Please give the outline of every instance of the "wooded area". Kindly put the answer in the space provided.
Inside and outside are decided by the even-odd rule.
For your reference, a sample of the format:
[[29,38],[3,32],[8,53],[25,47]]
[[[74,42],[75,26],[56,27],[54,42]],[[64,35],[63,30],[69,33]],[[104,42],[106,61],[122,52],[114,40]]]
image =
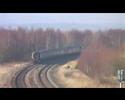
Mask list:
[[16,61],[26,61],[31,59],[31,53],[36,50],[49,49],[56,48],[60,48],[75,45],[79,45],[84,44],[82,45],[87,46],[92,37],[92,32],[88,30],[84,31],[75,30],[65,31],[50,29],[41,29],[43,28],[35,29],[30,29],[19,27],[15,29],[9,28],[0,28],[0,61],[1,63],[5,62]]
[[120,68],[125,68],[125,30],[119,29],[113,29],[102,31],[96,31],[96,32],[89,30],[82,31],[78,30],[62,31],[58,29],[59,30],[51,29],[41,29],[43,28],[35,29],[30,29],[19,27],[15,29],[7,28],[0,28],[0,63],[12,62],[23,61],[30,61],[31,59],[31,54],[33,51],[40,50],[56,48],[60,48],[69,46],[78,45],[82,45],[85,47],[82,53],[78,62],[78,69],[79,69],[89,76],[93,77],[94,78],[99,78],[101,79],[108,76],[108,77],[114,75],[112,74],[116,74],[117,69]]
[[116,72],[118,68],[122,68],[125,69],[125,30],[117,29],[114,30],[112,29],[105,31],[99,31],[95,34],[94,35],[92,41],[88,47],[82,51],[82,53],[80,59],[78,63],[78,68],[88,75],[89,76],[95,78],[101,79],[107,77],[109,77],[115,75],[116,77]]

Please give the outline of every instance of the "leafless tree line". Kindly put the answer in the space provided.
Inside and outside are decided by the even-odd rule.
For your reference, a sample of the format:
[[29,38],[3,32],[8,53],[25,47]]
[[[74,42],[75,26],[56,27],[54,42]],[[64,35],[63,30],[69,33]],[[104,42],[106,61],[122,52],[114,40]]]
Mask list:
[[80,59],[78,63],[78,68],[83,71],[83,72],[89,76],[90,76],[94,78],[101,78],[101,79],[106,77],[110,77],[111,76],[116,75],[116,72],[118,68],[124,68],[125,70],[125,30],[119,29],[109,29],[111,30],[103,31],[99,31],[94,35],[92,40],[88,47],[84,49],[81,55]]
[[30,29],[19,27],[15,29],[0,28],[0,62],[3,63],[1,62],[18,61],[25,61],[30,60],[31,53],[34,51],[39,50],[46,49],[59,48],[76,45],[82,45],[87,46],[92,37],[92,31],[88,30],[84,31],[75,30],[67,31],[62,31],[58,29],[59,30],[51,29],[41,29],[43,28],[35,29]]

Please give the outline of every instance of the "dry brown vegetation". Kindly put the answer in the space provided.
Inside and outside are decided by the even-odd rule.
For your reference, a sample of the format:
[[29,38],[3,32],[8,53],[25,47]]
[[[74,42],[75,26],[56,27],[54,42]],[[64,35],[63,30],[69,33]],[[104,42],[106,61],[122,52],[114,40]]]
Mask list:
[[[75,60],[70,62],[69,62],[63,65],[53,69],[51,72],[51,76],[54,81],[59,87],[70,88],[117,88],[119,87],[119,83],[115,80],[117,79],[113,77],[109,77],[106,79],[110,81],[109,82],[105,82],[101,83],[98,79],[94,79],[91,77],[90,77],[75,67],[77,67],[77,61],[79,60]],[[69,66],[71,67],[68,67]]]
[[98,79],[103,82],[106,81],[106,78],[111,77],[115,75],[116,75],[116,70],[119,68],[125,68],[125,59],[124,55],[125,47],[125,31],[123,30],[111,30],[107,31],[95,34],[91,43],[86,49],[84,49],[81,55],[80,59],[78,63],[78,68],[84,72],[87,75],[93,78]]
[[9,63],[7,64],[0,64],[0,88],[11,88],[12,86],[12,82],[11,84],[12,78],[13,77],[14,77],[16,72],[22,69],[26,63]]

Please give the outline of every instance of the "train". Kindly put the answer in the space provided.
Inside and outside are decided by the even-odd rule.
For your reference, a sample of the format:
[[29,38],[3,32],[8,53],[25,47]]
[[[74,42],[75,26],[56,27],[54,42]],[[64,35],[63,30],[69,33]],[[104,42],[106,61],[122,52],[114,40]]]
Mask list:
[[32,54],[32,59],[34,63],[39,63],[44,59],[48,59],[54,57],[60,56],[63,55],[67,55],[71,54],[80,53],[81,51],[82,48],[83,50],[83,46],[74,46],[76,47],[72,46],[74,47],[69,47],[57,49],[53,49],[45,50],[34,51]]

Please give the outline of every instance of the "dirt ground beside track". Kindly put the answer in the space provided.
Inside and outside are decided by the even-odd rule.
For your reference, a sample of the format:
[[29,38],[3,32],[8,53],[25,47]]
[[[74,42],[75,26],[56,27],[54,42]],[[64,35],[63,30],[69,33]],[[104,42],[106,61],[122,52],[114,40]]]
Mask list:
[[75,60],[76,61],[72,61],[66,64],[56,68],[53,71],[53,76],[58,84],[62,87],[71,88],[117,88],[119,87],[119,83],[117,82],[116,78],[111,79],[114,80],[108,83],[101,83],[97,80],[91,78],[86,75],[76,68],[77,66],[77,61]]
[[14,76],[16,72],[22,69],[26,63],[10,63],[6,64],[0,64],[0,88],[11,88],[11,80],[13,76]]

